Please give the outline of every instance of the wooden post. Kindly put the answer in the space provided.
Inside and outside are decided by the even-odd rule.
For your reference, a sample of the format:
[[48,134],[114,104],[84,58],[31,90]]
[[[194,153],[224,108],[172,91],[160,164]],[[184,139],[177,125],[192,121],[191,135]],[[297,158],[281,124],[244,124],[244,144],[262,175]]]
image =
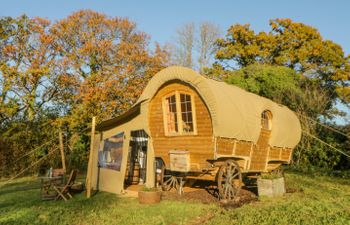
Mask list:
[[59,131],[59,141],[60,151],[61,155],[62,167],[64,171],[64,173],[66,173],[66,169],[65,156],[64,150],[63,139],[62,131]]
[[92,168],[92,162],[94,146],[94,142],[95,130],[96,117],[93,117],[92,120],[91,140],[90,147],[89,159],[88,164],[88,168],[86,180],[86,187],[87,191],[86,194],[87,198],[90,198],[91,196],[91,186]]

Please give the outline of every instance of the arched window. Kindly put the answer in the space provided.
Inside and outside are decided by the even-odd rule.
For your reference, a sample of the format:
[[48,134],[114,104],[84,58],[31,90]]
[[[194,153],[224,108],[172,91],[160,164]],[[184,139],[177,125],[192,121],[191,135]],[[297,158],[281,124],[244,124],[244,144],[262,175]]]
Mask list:
[[266,110],[262,112],[261,117],[261,127],[262,129],[271,130],[272,128],[272,113],[268,110]]
[[176,91],[172,93],[167,95],[163,99],[163,104],[164,126],[166,135],[177,135],[192,134],[196,134],[196,128],[195,111],[194,98],[193,94]]

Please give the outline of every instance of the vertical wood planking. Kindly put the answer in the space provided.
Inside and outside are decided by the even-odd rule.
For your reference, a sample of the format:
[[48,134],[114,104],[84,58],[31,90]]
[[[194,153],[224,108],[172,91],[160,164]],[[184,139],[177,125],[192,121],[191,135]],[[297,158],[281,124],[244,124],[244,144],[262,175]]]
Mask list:
[[[149,124],[151,136],[153,137],[153,145],[156,158],[157,157],[161,157],[165,162],[168,167],[169,165],[169,157],[168,152],[172,150],[188,150],[190,153],[191,164],[199,165],[199,170],[207,167],[207,159],[214,159],[214,145],[215,139],[213,139],[212,124],[209,112],[205,104],[200,96],[193,88],[186,84],[181,82],[173,82],[163,86],[156,94],[152,100],[151,99],[149,114]],[[193,119],[196,120],[196,130],[195,134],[185,135],[166,135],[165,132],[164,120],[162,102],[163,97],[171,93],[179,92],[190,93],[193,97],[194,103],[192,100]],[[178,105],[177,110],[181,109],[180,105]],[[177,121],[181,124],[181,121]]]

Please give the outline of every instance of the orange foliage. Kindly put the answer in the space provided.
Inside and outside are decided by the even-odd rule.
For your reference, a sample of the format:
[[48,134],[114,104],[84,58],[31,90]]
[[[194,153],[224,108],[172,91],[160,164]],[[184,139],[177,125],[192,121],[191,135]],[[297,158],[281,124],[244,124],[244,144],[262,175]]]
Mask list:
[[136,100],[151,76],[164,67],[167,60],[167,54],[158,44],[152,53],[149,49],[149,39],[146,34],[137,30],[136,25],[127,19],[116,17],[109,17],[103,14],[88,10],[83,10],[74,13],[66,18],[59,21],[51,27],[51,32],[54,37],[56,49],[61,56],[59,62],[61,74],[59,85],[66,102],[72,102],[70,116],[66,118],[73,127],[80,125],[82,123],[90,121],[91,116],[97,115],[99,120],[105,119],[120,114],[129,108]]
[[237,24],[230,27],[225,38],[217,40],[218,50],[216,56],[218,60],[213,69],[208,73],[219,74],[225,74],[225,71],[232,71],[232,65],[237,65],[241,68],[258,62],[273,65],[280,65],[289,67],[307,76],[316,77],[324,81],[328,84],[336,86],[341,97],[346,101],[350,100],[349,84],[350,76],[350,56],[345,56],[344,52],[340,45],[328,40],[324,40],[318,30],[302,23],[294,22],[290,19],[276,19],[270,21],[271,31],[256,33],[251,29],[249,24],[243,25]]

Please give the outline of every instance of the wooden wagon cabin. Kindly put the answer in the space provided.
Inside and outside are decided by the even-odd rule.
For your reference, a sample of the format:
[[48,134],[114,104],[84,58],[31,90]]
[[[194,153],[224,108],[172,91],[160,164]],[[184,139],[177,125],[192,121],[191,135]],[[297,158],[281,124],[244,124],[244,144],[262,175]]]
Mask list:
[[216,183],[221,197],[226,199],[233,198],[242,184],[242,174],[268,172],[290,162],[293,148],[299,143],[301,135],[301,128],[297,116],[289,109],[270,100],[248,92],[235,86],[207,78],[190,69],[181,67],[169,67],[156,74],[149,82],[136,104],[123,115],[103,122],[97,126],[93,145],[92,176],[92,188],[117,193],[122,192],[127,183],[134,182],[145,183],[149,188],[159,183],[166,191],[173,186],[177,187],[187,180],[210,180]]

